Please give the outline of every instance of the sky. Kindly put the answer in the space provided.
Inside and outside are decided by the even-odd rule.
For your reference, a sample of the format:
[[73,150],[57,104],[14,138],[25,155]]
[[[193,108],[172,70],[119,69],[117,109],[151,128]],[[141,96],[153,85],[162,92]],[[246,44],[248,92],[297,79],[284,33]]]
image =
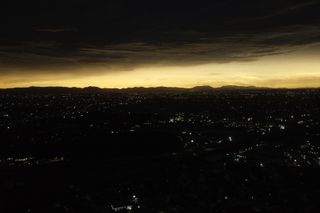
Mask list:
[[202,85],[217,87],[225,85],[250,85],[268,87],[320,87],[320,0],[246,0],[172,1],[84,0],[61,0],[25,1],[12,0],[0,2],[0,88],[36,86],[57,86],[80,87],[95,86],[111,88],[168,86],[177,87],[190,87]]

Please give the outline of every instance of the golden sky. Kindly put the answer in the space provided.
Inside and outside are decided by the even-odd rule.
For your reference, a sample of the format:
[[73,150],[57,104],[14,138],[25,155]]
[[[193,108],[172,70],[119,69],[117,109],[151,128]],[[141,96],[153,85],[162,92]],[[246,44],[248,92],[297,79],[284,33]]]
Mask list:
[[320,2],[312,0],[300,1],[285,0],[279,1],[262,0],[258,1],[225,1],[215,0],[198,3],[185,1],[183,3],[170,1],[91,1],[51,1],[49,7],[47,2],[33,2],[27,1],[17,4],[14,0],[0,8],[0,14],[2,22],[0,36],[0,88],[39,86],[56,86],[79,87],[96,86],[104,88],[147,87],[163,86],[184,87],[207,85],[214,87],[226,85],[247,85],[269,87],[320,87],[320,18],[319,14]]
[[114,72],[101,68],[89,67],[82,67],[84,73],[95,73],[89,75],[73,74],[67,70],[64,72],[38,72],[32,73],[32,71],[24,72],[15,72],[2,74],[0,84],[1,88],[37,86],[56,86],[79,87],[96,86],[104,88],[116,88],[137,87],[141,86],[148,87],[164,86],[177,87],[191,87],[201,85],[209,85],[215,87],[226,85],[250,85],[268,87],[286,87],[290,88],[307,87],[320,87],[320,55],[311,47],[307,48],[305,47],[297,51],[293,51],[286,54],[261,57],[257,60],[240,62],[218,63],[210,63],[199,65],[174,66],[174,65],[141,66],[132,70],[118,70]]

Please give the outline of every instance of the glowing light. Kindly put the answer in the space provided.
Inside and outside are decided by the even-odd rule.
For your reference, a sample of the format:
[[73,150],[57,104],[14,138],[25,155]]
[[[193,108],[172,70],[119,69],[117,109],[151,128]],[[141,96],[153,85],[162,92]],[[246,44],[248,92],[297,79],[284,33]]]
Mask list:
[[180,87],[191,87],[201,85],[209,85],[215,87],[226,85],[240,85],[245,86],[252,85],[266,87],[286,87],[290,88],[301,87],[320,87],[320,65],[319,54],[313,53],[309,55],[304,53],[302,54],[292,53],[290,54],[264,57],[258,60],[249,62],[215,63],[199,65],[182,66],[178,65],[164,66],[144,66],[128,71],[119,71],[106,70],[102,67],[82,67],[79,72],[76,70],[69,70],[40,72],[15,72],[11,74],[0,74],[0,87],[6,88],[11,87],[40,86],[55,86],[82,87],[93,86],[113,88],[138,87],[140,86],[149,87],[163,86]]

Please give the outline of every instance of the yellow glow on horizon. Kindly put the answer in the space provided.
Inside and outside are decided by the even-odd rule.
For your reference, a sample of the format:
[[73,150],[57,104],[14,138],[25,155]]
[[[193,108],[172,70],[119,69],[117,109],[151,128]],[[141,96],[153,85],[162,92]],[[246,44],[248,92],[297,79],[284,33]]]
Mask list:
[[39,86],[56,86],[79,87],[96,86],[104,88],[149,87],[163,86],[178,87],[190,87],[202,85],[209,85],[215,87],[226,85],[250,85],[268,87],[286,87],[290,88],[307,87],[320,87],[320,64],[319,55],[315,54],[309,56],[305,54],[303,56],[296,54],[289,54],[287,55],[281,55],[264,57],[256,61],[247,62],[217,63],[189,66],[170,66],[142,67],[129,71],[119,71],[115,72],[105,71],[100,68],[87,68],[89,73],[97,73],[90,75],[76,75],[68,74],[68,71],[64,72],[41,74],[32,74],[24,73],[0,76],[0,87],[5,88],[16,87]]

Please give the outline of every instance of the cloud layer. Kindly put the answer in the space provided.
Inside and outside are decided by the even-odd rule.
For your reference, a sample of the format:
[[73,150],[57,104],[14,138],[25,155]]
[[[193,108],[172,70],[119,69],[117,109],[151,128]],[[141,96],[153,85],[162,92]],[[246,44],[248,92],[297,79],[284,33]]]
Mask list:
[[86,71],[82,71],[81,67],[99,67],[111,72],[130,70],[145,66],[166,65],[176,65],[183,66],[210,63],[224,63],[238,61],[253,61],[264,56],[279,54],[284,54],[289,51],[293,51],[296,47],[320,42],[320,16],[318,12],[320,8],[320,1],[284,0],[285,1],[267,0],[256,1],[250,0],[241,1],[229,0],[214,0],[202,3],[189,1],[173,3],[169,1],[138,1],[87,1],[64,1],[34,2],[30,1],[22,3],[12,1],[1,6],[0,59],[0,74],[9,74],[16,71],[35,73],[54,72],[58,71],[84,75],[91,75]]

